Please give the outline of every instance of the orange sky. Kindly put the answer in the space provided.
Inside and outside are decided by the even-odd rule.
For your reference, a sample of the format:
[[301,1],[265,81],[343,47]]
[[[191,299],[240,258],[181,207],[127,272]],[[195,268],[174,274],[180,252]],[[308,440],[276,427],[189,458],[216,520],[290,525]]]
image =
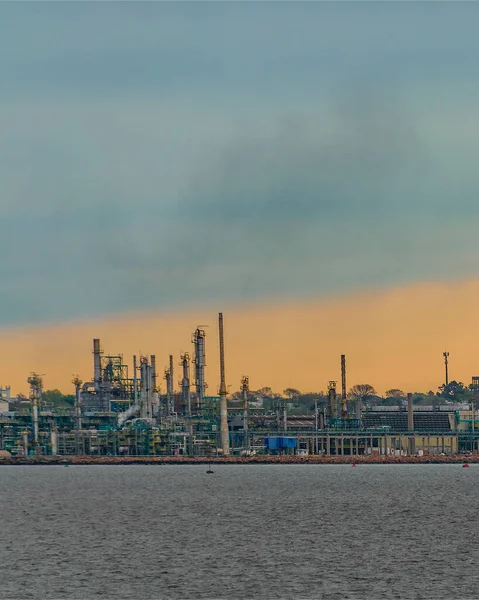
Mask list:
[[[380,394],[390,387],[400,387],[404,392],[436,390],[444,378],[442,353],[446,345],[450,353],[450,378],[470,383],[471,376],[479,372],[479,365],[475,355],[475,326],[478,311],[479,281],[470,280],[448,284],[431,283],[305,302],[268,303],[238,306],[224,306],[227,383],[232,391],[238,390],[242,374],[249,375],[252,390],[267,385],[278,391],[291,386],[305,392],[325,390],[329,379],[340,380],[340,354],[347,355],[348,388],[357,383],[371,383]],[[59,324],[47,327],[11,329],[0,333],[0,385],[10,384],[14,393],[27,391],[26,379],[31,370],[44,374],[45,389],[58,387],[66,393],[72,393],[71,378],[76,373],[85,381],[92,378],[92,337],[100,337],[105,352],[112,354],[122,353],[130,366],[133,353],[156,354],[160,381],[164,390],[163,372],[171,352],[177,365],[181,351],[192,352],[191,335],[197,325],[208,325],[206,344],[207,363],[206,374],[210,395],[217,392],[218,370],[217,310],[121,315],[101,320]],[[174,381],[179,380],[179,366]]]

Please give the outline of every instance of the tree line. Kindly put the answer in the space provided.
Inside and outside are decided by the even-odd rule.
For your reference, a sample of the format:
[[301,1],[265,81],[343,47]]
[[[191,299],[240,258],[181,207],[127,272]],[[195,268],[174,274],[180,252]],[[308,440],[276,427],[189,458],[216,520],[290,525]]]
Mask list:
[[[282,393],[274,393],[271,387],[263,387],[257,390],[249,392],[250,400],[261,400],[264,410],[275,410],[279,403],[287,402],[289,410],[293,413],[302,414],[314,412],[316,404],[321,408],[328,405],[328,395],[326,391],[304,393],[295,388],[285,388]],[[475,397],[475,392],[472,385],[467,386],[463,383],[454,380],[447,385],[441,385],[436,391],[418,392],[413,392],[413,405],[429,405],[436,406],[447,403],[471,403]],[[399,388],[392,388],[386,391],[383,396],[378,395],[374,387],[369,384],[357,384],[350,388],[347,394],[348,403],[354,409],[359,402],[363,407],[374,406],[405,406],[407,402],[407,394]],[[239,405],[242,401],[242,392],[238,391],[230,395],[230,403]],[[341,390],[337,390],[337,394],[341,394]]]

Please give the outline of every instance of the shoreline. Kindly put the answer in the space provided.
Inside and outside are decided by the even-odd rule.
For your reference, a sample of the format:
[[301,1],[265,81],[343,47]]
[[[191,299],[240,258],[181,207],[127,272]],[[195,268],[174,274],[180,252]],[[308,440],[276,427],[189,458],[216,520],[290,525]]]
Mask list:
[[72,456],[37,456],[4,458],[0,460],[0,466],[10,466],[55,465],[62,466],[66,463],[70,465],[190,465],[250,465],[303,464],[318,465],[337,464],[356,465],[379,464],[479,464],[479,455],[463,456],[457,455],[453,456],[411,456],[407,457],[351,456],[266,456],[244,457],[189,457],[167,456],[140,456],[110,457],[106,456],[96,457]]

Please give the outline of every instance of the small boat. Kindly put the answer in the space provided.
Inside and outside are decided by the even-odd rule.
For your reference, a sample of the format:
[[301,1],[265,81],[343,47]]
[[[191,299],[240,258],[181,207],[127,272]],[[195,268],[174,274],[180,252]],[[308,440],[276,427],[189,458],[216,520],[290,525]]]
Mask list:
[[465,468],[469,468],[470,466],[467,462],[463,464],[462,467]]
[[352,465],[354,467],[356,467],[356,462],[353,462]]
[[212,474],[215,472],[211,469],[211,465],[209,465],[208,470],[205,472],[208,474]]

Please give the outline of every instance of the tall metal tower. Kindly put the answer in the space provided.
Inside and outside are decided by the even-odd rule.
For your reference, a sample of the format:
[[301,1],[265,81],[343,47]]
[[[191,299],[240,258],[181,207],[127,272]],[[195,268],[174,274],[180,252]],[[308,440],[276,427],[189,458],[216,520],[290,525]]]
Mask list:
[[141,392],[141,410],[140,417],[148,419],[152,417],[151,390],[151,369],[147,357],[140,357],[140,370]]
[[206,387],[205,378],[205,331],[199,327],[195,331],[193,335],[192,341],[194,345],[194,352],[195,380],[196,397],[195,408],[198,413],[202,410]]
[[81,409],[81,387],[83,382],[78,376],[74,376],[72,382],[75,387],[75,402],[74,407],[76,428],[78,432],[82,428]]
[[30,397],[32,405],[32,414],[34,438],[35,451],[37,451],[39,439],[39,410],[43,388],[43,379],[38,373],[31,373],[27,380],[30,386]]
[[243,402],[243,426],[245,441],[245,446],[248,447],[248,430],[249,408],[249,376],[243,376],[241,380],[241,391]]
[[167,413],[170,417],[174,411],[174,401],[173,384],[173,380],[171,368],[171,363],[169,368],[165,369],[164,374],[164,379],[166,380],[167,400]]
[[447,387],[449,383],[448,366],[448,362],[449,352],[444,351],[443,354],[445,366],[445,383],[446,387]]
[[347,409],[347,403],[346,380],[346,356],[341,354],[341,373],[342,383],[341,406],[341,418],[347,418],[348,414]]
[[191,408],[190,381],[190,357],[188,353],[181,354],[181,359],[180,366],[182,367],[182,371],[183,375],[180,384],[181,388],[181,392],[182,404],[187,414],[191,416]]

